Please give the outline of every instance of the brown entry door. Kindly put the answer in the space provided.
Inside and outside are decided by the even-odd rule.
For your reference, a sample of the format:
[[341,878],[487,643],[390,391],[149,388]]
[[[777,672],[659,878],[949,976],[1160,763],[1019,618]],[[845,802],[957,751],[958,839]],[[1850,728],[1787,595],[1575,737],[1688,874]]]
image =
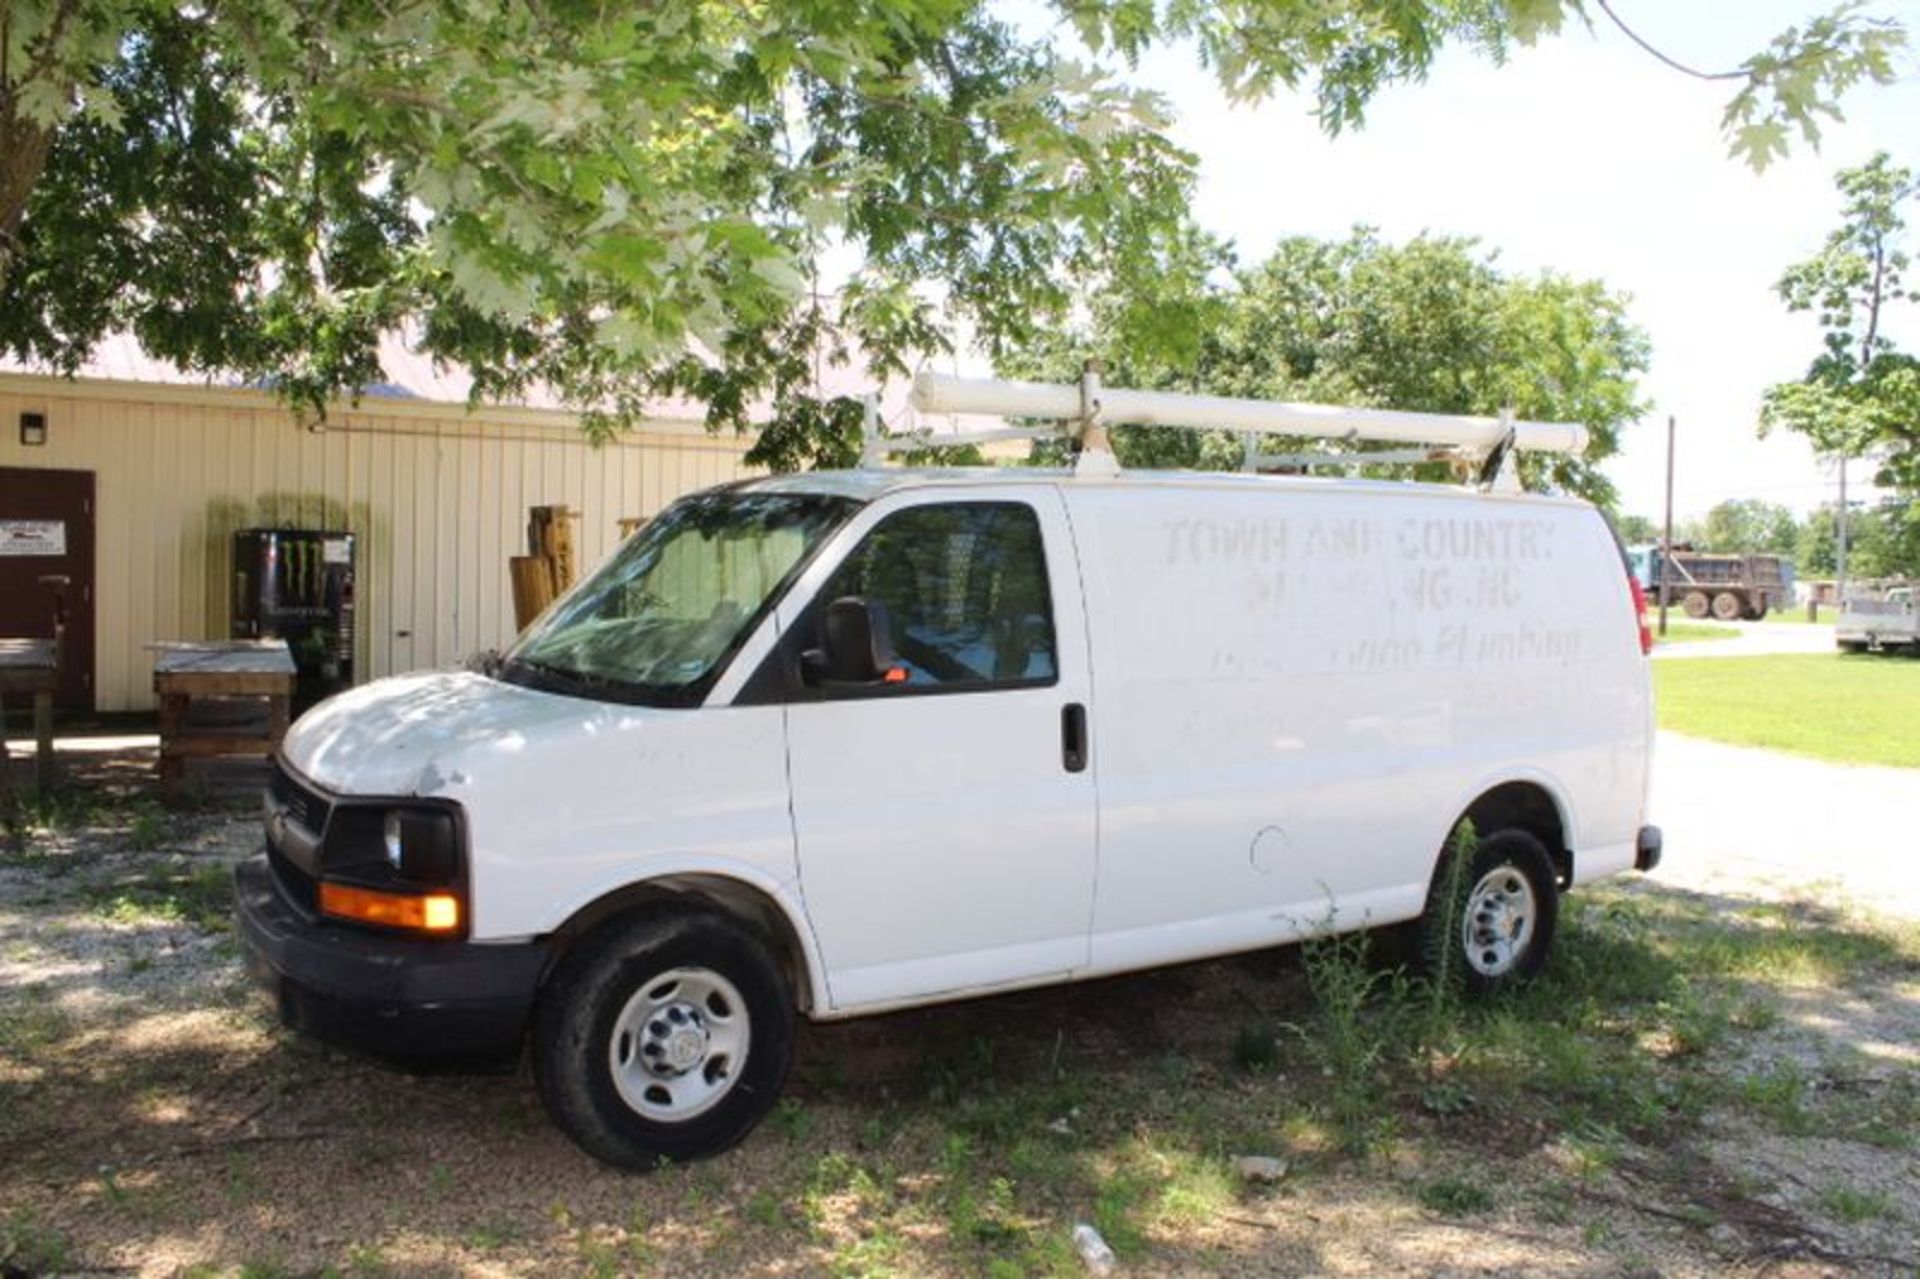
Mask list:
[[90,711],[93,706],[94,632],[94,476],[93,472],[0,467],[0,637],[51,637],[55,630],[56,594],[64,600],[65,616],[59,706]]

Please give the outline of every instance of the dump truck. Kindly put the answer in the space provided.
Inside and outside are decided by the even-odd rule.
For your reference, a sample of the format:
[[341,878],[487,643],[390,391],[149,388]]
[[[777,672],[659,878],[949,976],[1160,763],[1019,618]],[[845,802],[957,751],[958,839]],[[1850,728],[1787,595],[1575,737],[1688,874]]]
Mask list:
[[1791,561],[1776,554],[1718,554],[1699,552],[1683,544],[1673,547],[1663,580],[1661,548],[1657,545],[1640,546],[1629,552],[1634,575],[1652,603],[1659,605],[1663,586],[1667,605],[1679,604],[1691,619],[1711,617],[1724,621],[1764,619],[1770,611],[1791,605],[1793,594],[1793,571]]
[[1889,589],[1879,593],[1852,595],[1846,598],[1836,621],[1835,634],[1837,648],[1846,652],[1862,652],[1870,650],[1903,649],[1910,653],[1920,653],[1920,605],[1916,605],[1915,588],[1909,585]]

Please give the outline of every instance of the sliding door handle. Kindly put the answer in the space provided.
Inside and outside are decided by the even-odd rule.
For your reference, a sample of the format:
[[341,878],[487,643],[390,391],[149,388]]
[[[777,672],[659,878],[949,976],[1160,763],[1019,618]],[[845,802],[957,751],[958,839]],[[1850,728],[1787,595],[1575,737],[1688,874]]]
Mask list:
[[1088,761],[1087,711],[1082,703],[1070,703],[1062,708],[1061,719],[1062,753],[1065,770],[1071,773],[1084,771]]

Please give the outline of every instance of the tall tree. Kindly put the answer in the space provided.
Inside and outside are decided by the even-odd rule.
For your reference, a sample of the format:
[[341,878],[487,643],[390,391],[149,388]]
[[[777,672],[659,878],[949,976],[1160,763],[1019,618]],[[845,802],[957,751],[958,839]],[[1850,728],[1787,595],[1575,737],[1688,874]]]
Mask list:
[[1913,170],[1895,165],[1884,151],[1860,167],[1840,171],[1835,182],[1843,198],[1843,219],[1815,256],[1788,268],[1776,287],[1790,311],[1815,313],[1821,330],[1821,348],[1800,380],[1776,385],[1764,395],[1761,432],[1781,426],[1806,436],[1819,451],[1847,459],[1874,451],[1884,456],[1882,479],[1887,483],[1920,488],[1920,359],[1897,349],[1886,333],[1891,313],[1915,299],[1904,278],[1910,263],[1905,214],[1920,193]]
[[[1210,317],[1191,354],[1141,353],[1121,341],[1111,304],[1096,303],[1085,326],[1046,334],[1001,364],[1015,376],[1071,377],[1086,356],[1120,352],[1109,381],[1163,389],[1203,388],[1218,394],[1486,415],[1510,408],[1521,418],[1582,422],[1591,434],[1583,457],[1522,455],[1529,480],[1544,481],[1611,505],[1613,490],[1596,464],[1617,451],[1620,428],[1643,412],[1635,379],[1647,366],[1648,344],[1627,316],[1625,300],[1596,283],[1557,275],[1509,276],[1470,239],[1425,236],[1394,246],[1363,227],[1342,240],[1287,239],[1258,266],[1237,270],[1197,305]],[[1242,445],[1223,433],[1121,430],[1115,433],[1115,450],[1132,465],[1237,465]]]
[[1817,449],[1838,459],[1840,480],[1835,559],[1843,593],[1849,570],[1869,571],[1852,561],[1853,534],[1846,482],[1848,461],[1864,454],[1877,457],[1879,483],[1911,491],[1920,490],[1920,359],[1896,349],[1885,332],[1890,310],[1914,298],[1903,279],[1909,264],[1904,211],[1920,191],[1911,170],[1895,165],[1884,151],[1862,166],[1841,171],[1835,182],[1843,198],[1843,222],[1827,238],[1819,255],[1788,268],[1776,288],[1790,310],[1816,312],[1822,332],[1822,348],[1800,381],[1774,385],[1763,396],[1760,432],[1782,426],[1806,436]]
[[1720,553],[1770,553],[1791,556],[1797,551],[1800,534],[1799,524],[1790,508],[1758,499],[1733,499],[1719,503],[1708,511],[1697,532],[1696,540],[1701,550]]
[[1626,512],[1616,518],[1616,529],[1623,541],[1632,547],[1661,541],[1661,526],[1649,517]]
[[[1193,159],[1168,141],[1164,105],[1111,72],[1158,45],[1192,48],[1236,98],[1308,88],[1330,130],[1355,124],[1380,86],[1419,78],[1446,44],[1475,46],[1494,58],[1586,14],[1579,0],[1052,0],[1065,35],[1023,35],[982,0],[671,0],[641,7],[532,0],[476,5],[430,0],[249,0],[182,6],[153,0],[0,0],[0,349],[72,370],[106,331],[131,328],[150,350],[188,368],[269,381],[311,409],[378,378],[378,335],[404,323],[424,351],[474,370],[478,398],[509,396],[542,382],[611,430],[663,391],[703,397],[715,424],[739,423],[758,400],[775,411],[758,456],[778,466],[847,454],[859,407],[820,395],[820,364],[862,356],[879,375],[947,346],[960,326],[997,351],[1060,322],[1078,285],[1123,299],[1117,322],[1131,347],[1192,344],[1193,317],[1166,304],[1197,295],[1193,258],[1181,251]],[[1792,31],[1734,71],[1729,146],[1761,164],[1792,127],[1807,129],[1858,79],[1884,79],[1905,31],[1850,4]],[[838,246],[862,263],[842,291],[823,291],[817,262]]]
[[[1849,513],[1848,573],[1861,578],[1903,578],[1920,580],[1920,505],[1906,499],[1892,498]],[[1827,504],[1812,512],[1802,525],[1795,562],[1802,575],[1833,575],[1837,567],[1837,523],[1835,506]]]

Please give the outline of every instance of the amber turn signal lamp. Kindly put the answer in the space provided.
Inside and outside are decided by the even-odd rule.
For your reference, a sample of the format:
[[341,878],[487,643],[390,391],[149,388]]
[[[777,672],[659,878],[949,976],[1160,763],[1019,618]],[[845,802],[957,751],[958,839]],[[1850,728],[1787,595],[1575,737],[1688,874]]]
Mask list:
[[444,893],[420,895],[390,893],[324,882],[319,887],[319,905],[321,913],[329,916],[398,929],[438,934],[454,933],[460,926],[461,912],[458,898]]

